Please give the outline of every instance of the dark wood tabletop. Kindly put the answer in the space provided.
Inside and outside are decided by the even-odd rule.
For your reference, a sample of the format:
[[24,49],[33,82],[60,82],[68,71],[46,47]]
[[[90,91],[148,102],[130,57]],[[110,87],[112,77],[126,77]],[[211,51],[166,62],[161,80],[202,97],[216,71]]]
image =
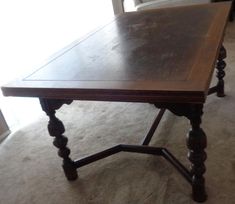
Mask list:
[[201,5],[159,9],[146,11],[126,13],[126,14],[116,17],[109,23],[83,39],[76,42],[71,45],[45,64],[23,78],[12,82],[2,87],[3,95],[8,96],[39,97],[43,98],[93,100],[108,101],[162,102],[185,102],[200,103],[205,101],[214,67],[223,38],[226,23],[230,7],[230,3],[224,3],[203,4]]

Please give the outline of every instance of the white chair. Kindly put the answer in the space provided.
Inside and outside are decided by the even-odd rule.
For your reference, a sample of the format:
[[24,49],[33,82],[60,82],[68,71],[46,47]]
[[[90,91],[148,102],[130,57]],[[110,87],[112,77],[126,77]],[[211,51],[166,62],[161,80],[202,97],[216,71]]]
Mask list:
[[126,9],[125,6],[125,2],[123,1],[132,1],[132,2],[134,5],[134,10],[138,11],[140,10],[144,10],[157,8],[172,7],[180,6],[185,5],[189,5],[206,3],[210,3],[212,1],[210,0],[112,0],[113,4],[114,13],[116,14],[120,14],[124,13]]

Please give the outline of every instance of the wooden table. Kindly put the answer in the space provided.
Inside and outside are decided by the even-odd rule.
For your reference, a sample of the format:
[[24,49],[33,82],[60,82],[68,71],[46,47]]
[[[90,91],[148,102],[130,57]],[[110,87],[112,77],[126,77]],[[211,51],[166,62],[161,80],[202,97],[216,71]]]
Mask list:
[[[220,97],[224,97],[224,72],[226,52],[222,44],[225,27],[230,7],[230,3],[214,3],[216,4],[200,5],[128,13],[117,17],[111,22],[85,38],[74,43],[38,69],[22,79],[16,80],[3,87],[2,90],[5,96],[39,97],[43,109],[49,117],[48,131],[50,135],[56,137],[53,143],[59,150],[59,156],[63,158],[63,169],[68,180],[74,180],[78,177],[76,169],[92,162],[122,151],[144,153],[163,156],[168,161],[181,173],[192,186],[192,196],[195,201],[204,202],[207,197],[205,190],[205,181],[204,177],[206,154],[204,150],[207,144],[206,135],[200,126],[203,106],[208,94],[216,93]],[[141,145],[119,145],[82,159],[74,161],[69,157],[70,151],[66,145],[68,140],[63,134],[65,130],[63,124],[55,115],[56,111],[64,104],[70,104],[73,100],[117,101],[153,103],[156,107],[161,109],[149,132],[143,141]],[[188,118],[192,127],[187,136],[188,157],[191,163],[191,169],[187,169],[165,148],[148,146],[151,138],[166,108],[178,116],[184,116]],[[217,68],[218,83],[215,87],[209,88],[214,67]]]

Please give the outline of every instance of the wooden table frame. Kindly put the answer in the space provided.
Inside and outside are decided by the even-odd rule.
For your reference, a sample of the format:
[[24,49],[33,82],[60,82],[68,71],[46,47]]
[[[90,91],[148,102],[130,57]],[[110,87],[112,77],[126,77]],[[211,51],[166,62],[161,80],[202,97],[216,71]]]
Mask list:
[[[68,139],[63,134],[65,130],[63,123],[55,116],[56,110],[60,108],[63,104],[71,104],[73,100],[53,99],[40,98],[40,102],[43,110],[49,117],[48,131],[51,136],[55,137],[53,144],[59,149],[58,154],[63,160],[63,167],[65,175],[68,180],[76,180],[78,176],[76,169],[96,161],[120,152],[131,152],[149,154],[161,156],[171,163],[178,171],[192,186],[192,196],[195,201],[199,202],[203,202],[208,198],[205,189],[205,180],[203,176],[206,170],[204,163],[207,156],[204,150],[206,148],[207,144],[206,134],[200,126],[201,120],[203,113],[203,104],[180,103],[176,104],[155,103],[154,105],[160,110],[148,133],[140,145],[130,145],[120,144],[87,157],[74,161],[69,157],[70,153],[70,150],[67,146]],[[148,146],[155,131],[166,109],[178,116],[184,116],[190,121],[191,129],[187,136],[187,146],[189,150],[188,157],[191,163],[190,171],[178,161],[166,148],[160,147],[154,147]],[[219,54],[216,69],[217,67],[217,75],[218,81],[217,85],[209,89],[208,95],[216,93],[218,97],[224,97],[224,81],[223,79],[225,75],[224,69],[226,65],[224,60],[226,57],[226,49],[222,46]]]
[[[59,149],[58,154],[63,160],[64,173],[68,180],[76,180],[78,168],[122,151],[149,154],[161,156],[171,163],[178,171],[192,185],[192,198],[198,202],[204,202],[207,198],[204,175],[206,168],[204,163],[207,156],[205,150],[207,143],[206,134],[200,126],[203,113],[203,106],[208,95],[216,93],[218,97],[224,97],[224,84],[226,51],[222,44],[226,25],[230,9],[232,3],[207,4],[129,13],[114,18],[111,22],[85,38],[74,43],[38,69],[25,77],[10,83],[2,88],[4,96],[38,97],[43,110],[49,117],[48,130],[50,135],[54,137],[53,144]],[[90,156],[77,160],[71,160],[70,155],[70,150],[67,146],[68,139],[64,135],[65,129],[63,123],[56,116],[56,111],[64,104],[70,104],[74,100],[116,101],[127,102],[138,102],[154,104],[160,110],[148,133],[140,145],[131,145],[121,144],[102,151]],[[180,163],[166,148],[149,146],[150,141],[166,109],[178,116],[184,116],[190,121],[191,127],[187,136],[188,158],[191,163],[189,170]],[[213,71],[216,66],[218,82],[216,86],[209,88]]]

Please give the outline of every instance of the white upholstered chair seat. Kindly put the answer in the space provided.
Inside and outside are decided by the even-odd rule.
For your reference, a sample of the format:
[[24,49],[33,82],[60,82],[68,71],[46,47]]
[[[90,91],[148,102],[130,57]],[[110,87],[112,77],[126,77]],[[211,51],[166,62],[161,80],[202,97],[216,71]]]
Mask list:
[[135,3],[136,9],[137,10],[144,10],[157,8],[172,7],[187,5],[199,4],[204,3],[209,3],[212,1],[208,0],[142,0],[144,2],[142,3],[141,4],[140,0],[134,0],[136,4]]
[[[212,1],[210,0],[124,0],[127,1],[133,1],[130,3],[133,3],[135,8],[133,9],[137,11],[140,10],[144,10],[158,8],[169,7],[173,7],[187,5],[200,4],[205,3],[209,3]],[[125,3],[123,3],[123,0],[112,0],[113,2],[114,13],[116,14],[120,14],[124,12],[126,9],[124,8]]]

